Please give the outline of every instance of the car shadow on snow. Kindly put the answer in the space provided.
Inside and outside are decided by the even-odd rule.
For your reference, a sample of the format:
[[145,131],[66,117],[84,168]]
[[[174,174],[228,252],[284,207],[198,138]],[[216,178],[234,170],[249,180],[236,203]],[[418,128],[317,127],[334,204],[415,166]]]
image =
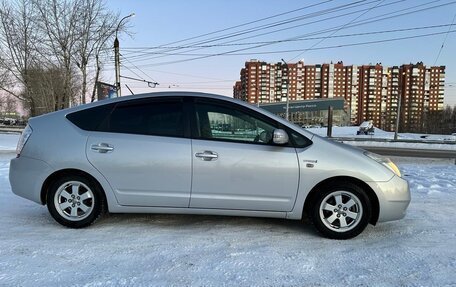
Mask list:
[[264,232],[268,232],[284,234],[303,233],[313,236],[319,236],[312,226],[309,222],[304,223],[298,220],[291,220],[272,218],[246,217],[220,216],[196,215],[155,214],[106,214],[91,227],[95,228],[99,226],[102,228],[123,228],[133,227],[152,228],[183,229],[194,230],[217,229],[233,229],[238,231],[247,230],[251,231],[256,230]]
[[[121,231],[122,233],[135,232],[138,230],[147,231],[147,230],[154,231],[178,232],[181,234],[188,234],[209,232],[213,234],[229,232],[252,233],[262,237],[266,233],[271,236],[290,236],[294,237],[298,236],[302,238],[324,240],[315,229],[309,220],[292,220],[272,218],[220,216],[208,215],[168,214],[114,214],[106,213],[91,226],[83,229],[90,232]],[[30,208],[18,209],[14,209],[12,214],[8,214],[7,225],[11,228],[15,228],[12,226],[20,226],[25,229],[27,225],[34,226],[40,226],[49,231],[56,229],[63,230],[69,229],[55,222],[49,214],[46,207],[28,206]],[[398,232],[398,224],[403,227],[400,222],[383,223],[376,226],[369,225],[363,233],[357,237],[357,239],[368,240],[386,239],[396,237],[401,234],[403,236],[410,233],[410,226]],[[27,202],[22,205],[29,205]]]

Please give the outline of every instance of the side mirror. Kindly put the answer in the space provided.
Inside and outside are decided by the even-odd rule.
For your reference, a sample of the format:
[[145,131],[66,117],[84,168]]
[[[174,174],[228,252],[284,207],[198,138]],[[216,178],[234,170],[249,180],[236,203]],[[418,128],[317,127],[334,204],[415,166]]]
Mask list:
[[289,142],[289,138],[287,132],[281,129],[275,129],[273,133],[273,142],[276,144],[281,145],[285,144]]

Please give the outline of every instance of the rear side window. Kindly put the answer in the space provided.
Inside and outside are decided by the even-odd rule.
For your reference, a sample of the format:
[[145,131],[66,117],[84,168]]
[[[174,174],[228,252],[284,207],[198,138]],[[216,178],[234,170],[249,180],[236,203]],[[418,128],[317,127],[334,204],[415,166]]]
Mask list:
[[168,101],[135,101],[127,103],[119,103],[111,114],[102,125],[99,130],[108,132],[121,133],[163,136],[184,137],[184,117],[182,101],[176,100],[170,100]]
[[86,109],[81,111],[76,112],[66,115],[67,119],[80,128],[84,130],[93,131],[97,131],[102,122],[103,122],[112,110],[115,104],[108,104]]

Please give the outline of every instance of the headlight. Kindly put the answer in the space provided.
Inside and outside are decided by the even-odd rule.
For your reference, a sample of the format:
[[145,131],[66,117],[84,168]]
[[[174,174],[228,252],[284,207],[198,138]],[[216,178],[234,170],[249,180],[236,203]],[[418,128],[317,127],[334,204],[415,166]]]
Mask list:
[[22,150],[33,131],[31,127],[28,124],[23,131],[20,138],[19,139],[16,150],[17,157],[19,157]]
[[368,157],[372,159],[386,167],[398,176],[401,177],[401,173],[399,169],[390,159],[379,155],[374,153],[368,152],[363,153]]

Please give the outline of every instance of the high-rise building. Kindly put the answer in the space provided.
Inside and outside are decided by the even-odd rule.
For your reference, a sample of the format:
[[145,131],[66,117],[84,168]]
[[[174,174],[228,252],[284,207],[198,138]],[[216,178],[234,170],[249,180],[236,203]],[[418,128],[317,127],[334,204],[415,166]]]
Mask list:
[[295,101],[331,98],[345,98],[345,108],[351,123],[356,125],[366,120],[372,120],[375,125],[386,130],[394,130],[399,106],[400,106],[400,130],[406,130],[419,129],[423,123],[423,116],[426,111],[434,111],[443,110],[445,71],[445,66],[433,67],[426,67],[422,62],[390,67],[383,67],[380,63],[358,66],[354,65],[346,66],[341,62],[317,65],[306,65],[301,61],[297,63],[277,63],[271,64],[254,60],[245,63],[245,67],[240,71],[240,81],[236,82],[233,91],[234,97],[253,103],[268,103],[286,101],[288,96],[290,101]]
[[383,69],[381,65],[377,64],[378,65],[364,65],[359,67],[358,80],[358,99],[356,117],[356,123],[360,123],[367,119],[373,121],[375,125],[379,126],[381,123],[382,84]]

